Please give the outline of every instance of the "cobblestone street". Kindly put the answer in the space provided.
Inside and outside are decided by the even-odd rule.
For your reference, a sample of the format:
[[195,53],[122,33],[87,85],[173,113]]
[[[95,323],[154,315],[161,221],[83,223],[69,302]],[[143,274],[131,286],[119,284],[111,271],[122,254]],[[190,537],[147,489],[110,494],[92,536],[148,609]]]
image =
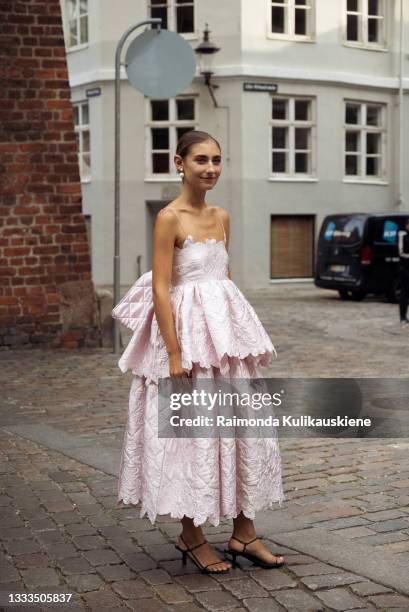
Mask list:
[[[240,611],[409,610],[408,564],[409,560],[409,438],[370,439],[284,439],[280,442],[286,498],[284,504],[258,514],[255,524],[274,552],[286,556],[287,566],[278,570],[263,570],[245,562],[225,576],[201,576],[191,562],[183,566],[173,543],[181,524],[167,516],[160,516],[154,527],[147,518],[140,518],[138,508],[117,506],[117,477],[131,375],[122,375],[116,364],[118,359],[109,349],[53,350],[32,349],[0,352],[2,396],[0,418],[0,585],[2,609],[137,610],[141,612]],[[271,289],[246,294],[272,338],[279,357],[264,374],[273,377],[407,377],[409,358],[408,329],[399,327],[397,306],[372,297],[362,302],[341,301],[336,294],[316,289],[311,283],[274,285]],[[7,605],[8,593],[73,593],[70,603]],[[206,526],[204,530],[209,540],[222,550],[231,534],[231,521],[222,521],[218,527]]]

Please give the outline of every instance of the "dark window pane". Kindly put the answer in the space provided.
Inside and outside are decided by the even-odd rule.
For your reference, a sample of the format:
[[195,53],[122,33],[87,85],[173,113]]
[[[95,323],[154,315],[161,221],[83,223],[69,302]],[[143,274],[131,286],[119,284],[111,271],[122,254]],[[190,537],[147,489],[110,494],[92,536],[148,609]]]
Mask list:
[[152,150],[163,149],[169,149],[169,132],[168,128],[152,128]]
[[347,18],[347,40],[352,41],[358,41],[358,16],[354,15],[348,15]]
[[177,24],[177,33],[190,33],[194,31],[194,21],[193,6],[186,6],[184,7],[178,7],[176,10],[177,16],[176,14],[177,20],[176,18]]
[[152,6],[151,9],[151,18],[161,18],[162,22],[161,26],[163,29],[167,29],[168,27],[167,11],[167,7],[165,6],[160,6],[156,7]]
[[367,125],[376,126],[380,125],[380,108],[376,106],[368,106],[367,109],[367,122],[366,120]]
[[75,19],[74,21],[70,21],[69,27],[70,31],[70,46],[75,46],[78,44],[77,29],[77,22]]
[[310,116],[309,112],[310,106],[310,102],[306,100],[295,100],[295,120],[300,121],[302,121],[309,120]]
[[67,15],[69,20],[76,19],[78,16],[78,4],[76,0],[68,0],[67,3]]
[[168,100],[151,100],[151,109],[152,121],[165,121],[169,119],[169,104]]
[[348,175],[354,175],[354,176],[358,175],[358,157],[354,155],[346,155],[345,162],[345,174]]
[[275,152],[273,153],[272,162],[272,171],[275,172],[285,172],[287,171],[287,167],[286,160],[287,156],[286,153],[279,153]]
[[345,147],[346,151],[352,151],[356,152],[360,150],[360,136],[359,132],[355,132],[349,131],[347,132],[346,133],[346,138]]
[[379,152],[379,149],[380,135],[375,133],[367,133],[367,153],[370,154],[375,154]]
[[353,124],[355,125],[359,124],[360,118],[360,108],[358,105],[346,104],[345,122],[348,124]]
[[282,127],[274,127],[273,130],[273,148],[276,149],[285,149],[287,146],[287,136],[288,128]]
[[283,120],[287,119],[287,109],[288,103],[286,99],[273,98],[273,105],[272,118],[275,119],[279,120]]
[[295,147],[298,151],[298,149],[304,150],[309,149],[309,135],[310,131],[309,129],[301,128],[296,128],[295,131]]
[[284,11],[284,7],[280,7],[272,6],[271,21],[271,28],[273,33],[285,33]]
[[295,12],[295,34],[298,35],[306,35],[307,33],[307,13],[305,9],[296,9]]
[[89,152],[90,150],[90,133],[88,130],[82,132],[82,148],[83,152]]
[[304,6],[307,5],[307,1],[305,0],[295,0],[295,5],[298,6],[296,5],[300,6]]
[[169,155],[166,153],[153,153],[152,158],[152,167],[153,173],[169,173]]
[[308,173],[308,154],[306,153],[296,153],[295,156],[295,172],[298,173]]
[[372,158],[372,157],[366,159],[366,175],[371,176],[378,176],[379,174],[379,158]]
[[177,115],[177,120],[194,120],[194,99],[176,99]]
[[379,20],[375,19],[368,19],[368,42],[372,42],[375,43],[379,42]]
[[89,176],[90,174],[91,166],[90,168],[91,164],[90,154],[88,153],[87,153],[83,155],[83,170],[84,176]]
[[88,42],[88,17],[87,15],[80,17],[80,44],[84,44]]
[[350,11],[358,11],[358,0],[347,0],[347,10]]
[[89,124],[89,105],[87,104],[82,104],[81,107],[82,120],[82,124],[86,124],[85,125]]
[[177,139],[179,140],[183,134],[189,131],[194,130],[194,126],[189,126],[187,127],[180,127],[176,128]]
[[377,0],[368,0],[368,15],[380,15],[379,8],[379,1]]

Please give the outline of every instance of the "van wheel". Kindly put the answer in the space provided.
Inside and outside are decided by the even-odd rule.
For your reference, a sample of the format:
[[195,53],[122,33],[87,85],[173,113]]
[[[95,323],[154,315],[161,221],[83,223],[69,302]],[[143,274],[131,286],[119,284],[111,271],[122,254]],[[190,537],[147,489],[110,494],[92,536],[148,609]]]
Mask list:
[[361,301],[365,298],[366,294],[364,291],[351,291],[351,299],[354,301]]
[[400,295],[401,289],[400,282],[399,278],[396,278],[393,282],[391,287],[387,295],[387,299],[389,303],[398,303],[400,300]]
[[342,300],[346,300],[350,299],[350,296],[348,291],[346,290],[339,290],[338,292],[341,299]]

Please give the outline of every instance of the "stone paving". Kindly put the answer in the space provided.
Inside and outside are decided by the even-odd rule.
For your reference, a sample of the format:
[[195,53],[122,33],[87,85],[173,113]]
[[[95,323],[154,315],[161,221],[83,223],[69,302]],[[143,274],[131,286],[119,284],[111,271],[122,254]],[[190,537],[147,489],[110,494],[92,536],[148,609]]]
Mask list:
[[[409,559],[409,439],[282,439],[281,443],[286,500],[283,506],[257,514],[256,526],[275,552],[286,556],[287,566],[279,570],[262,570],[246,562],[225,576],[202,576],[191,563],[184,567],[172,543],[181,525],[167,516],[160,516],[154,526],[135,509],[116,505],[117,466],[125,421],[130,375],[122,375],[116,366],[117,358],[108,349],[1,351],[0,356],[2,390],[0,420],[0,588],[2,609],[91,610],[99,608],[147,611],[244,610],[256,611],[381,610],[409,610],[407,570]],[[265,375],[317,377],[321,376],[406,377],[409,351],[406,335],[397,322],[397,307],[372,298],[361,303],[342,302],[333,294],[305,285],[276,285],[269,290],[247,293],[274,341],[279,358]],[[6,606],[6,593],[73,593],[71,603]],[[218,527],[205,526],[208,539],[222,550],[230,534],[230,521],[222,521]]]

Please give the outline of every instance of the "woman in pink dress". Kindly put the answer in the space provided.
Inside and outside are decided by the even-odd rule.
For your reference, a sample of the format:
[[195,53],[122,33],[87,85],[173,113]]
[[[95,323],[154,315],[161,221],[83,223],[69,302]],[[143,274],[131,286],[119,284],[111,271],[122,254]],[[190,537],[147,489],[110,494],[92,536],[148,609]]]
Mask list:
[[259,366],[269,364],[275,354],[275,349],[254,310],[230,278],[228,248],[230,215],[221,208],[205,203],[206,192],[214,187],[220,175],[222,166],[220,144],[206,132],[193,130],[184,134],[178,143],[174,160],[183,182],[180,196],[160,211],[155,224],[153,248],[153,270],[142,275],[113,310],[113,315],[135,332],[119,362],[122,371],[131,370],[134,376],[131,384],[128,419],[124,440],[119,478],[118,499],[126,504],[141,504],[141,517],[147,514],[153,524],[158,514],[168,514],[181,520],[182,530],[176,545],[185,564],[187,555],[203,573],[226,573],[232,565],[220,557],[204,537],[201,526],[207,521],[217,527],[222,516],[233,519],[233,534],[226,547],[235,564],[240,555],[265,568],[280,567],[284,561],[272,553],[257,536],[253,521],[256,512],[283,500],[280,455],[276,436],[264,438],[158,438],[158,380],[167,377],[245,379],[261,377]]

